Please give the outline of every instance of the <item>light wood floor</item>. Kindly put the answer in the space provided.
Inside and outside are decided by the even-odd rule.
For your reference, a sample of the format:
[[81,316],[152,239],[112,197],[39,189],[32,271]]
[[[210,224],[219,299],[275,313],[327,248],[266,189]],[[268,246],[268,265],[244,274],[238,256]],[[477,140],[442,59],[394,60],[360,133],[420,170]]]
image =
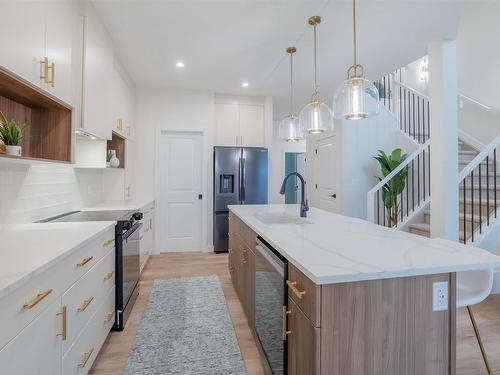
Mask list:
[[[123,332],[111,332],[90,373],[99,375],[122,374],[132,344],[145,307],[148,301],[151,288],[154,279],[188,276],[218,275],[221,282],[247,370],[250,375],[264,373],[260,363],[260,356],[242,309],[232,285],[227,267],[227,255],[223,254],[218,255],[209,253],[170,253],[151,257],[141,277],[140,284],[140,294],[135,304],[130,317]],[[500,295],[495,295],[473,308],[480,332],[488,354],[491,366],[495,375],[500,375]],[[457,375],[487,375],[473,331],[471,324],[465,309],[460,309],[457,315]]]

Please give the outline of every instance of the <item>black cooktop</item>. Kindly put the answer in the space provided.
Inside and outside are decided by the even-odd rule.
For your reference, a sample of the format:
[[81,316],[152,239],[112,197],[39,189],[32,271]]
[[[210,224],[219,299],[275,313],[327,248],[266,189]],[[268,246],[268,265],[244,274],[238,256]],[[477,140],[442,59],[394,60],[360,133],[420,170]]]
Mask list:
[[77,211],[71,212],[41,221],[42,222],[75,222],[98,221],[112,221],[129,220],[134,212],[135,211],[119,210],[112,210],[108,211]]

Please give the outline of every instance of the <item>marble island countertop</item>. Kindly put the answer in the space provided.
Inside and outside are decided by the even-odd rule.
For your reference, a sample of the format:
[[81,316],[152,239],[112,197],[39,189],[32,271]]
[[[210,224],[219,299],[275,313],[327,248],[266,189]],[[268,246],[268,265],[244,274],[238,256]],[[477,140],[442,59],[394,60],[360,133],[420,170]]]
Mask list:
[[259,235],[263,238],[289,261],[317,284],[323,284],[370,280],[493,268],[500,268],[500,257],[478,248],[443,239],[432,239],[376,225],[364,220],[338,215],[314,208],[310,209],[307,219],[299,218],[299,205],[243,205],[241,206],[229,206],[230,210]]
[[1,244],[0,249],[0,298],[28,282],[34,277],[43,272],[57,262],[72,254],[82,246],[116,225],[115,221],[107,221],[103,222],[44,223],[25,224],[5,231],[0,231]]

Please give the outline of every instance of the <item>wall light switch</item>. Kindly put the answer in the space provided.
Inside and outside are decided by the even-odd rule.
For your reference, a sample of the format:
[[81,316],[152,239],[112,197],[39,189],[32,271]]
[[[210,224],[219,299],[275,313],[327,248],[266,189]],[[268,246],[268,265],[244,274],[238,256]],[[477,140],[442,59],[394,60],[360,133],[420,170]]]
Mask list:
[[448,309],[448,282],[434,282],[433,285],[433,311],[443,311]]

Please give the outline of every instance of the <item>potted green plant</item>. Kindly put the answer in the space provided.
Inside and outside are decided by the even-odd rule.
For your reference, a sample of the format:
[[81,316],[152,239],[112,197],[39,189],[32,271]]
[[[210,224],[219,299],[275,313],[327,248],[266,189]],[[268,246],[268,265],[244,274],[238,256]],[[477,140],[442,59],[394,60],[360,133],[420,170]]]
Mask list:
[[111,160],[113,156],[112,150],[107,150],[106,161],[106,166],[107,168],[111,167]]
[[[397,224],[398,216],[400,212],[401,199],[400,196],[404,190],[406,185],[406,180],[408,173],[408,167],[404,167],[391,179],[382,187],[382,197],[383,203],[387,212],[388,223],[389,227],[393,227]],[[400,165],[406,158],[408,154],[402,154],[402,149],[398,148],[393,150],[391,154],[387,155],[384,151],[380,150],[375,158],[378,162],[383,176],[377,178],[381,181]]]
[[0,126],[0,140],[2,140],[5,145],[7,155],[16,156],[22,156],[22,147],[21,147],[25,125],[13,120],[3,122]]

